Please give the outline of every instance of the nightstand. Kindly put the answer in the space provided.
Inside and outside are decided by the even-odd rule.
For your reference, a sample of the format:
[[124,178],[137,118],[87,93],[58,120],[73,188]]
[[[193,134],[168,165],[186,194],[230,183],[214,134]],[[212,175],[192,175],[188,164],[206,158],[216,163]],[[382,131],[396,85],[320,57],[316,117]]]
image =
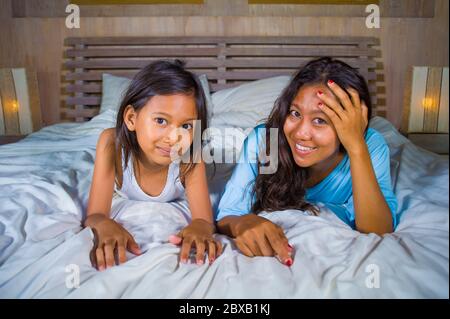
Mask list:
[[449,134],[421,133],[409,133],[406,137],[410,140],[416,145],[423,148],[435,153],[440,154],[449,154]]

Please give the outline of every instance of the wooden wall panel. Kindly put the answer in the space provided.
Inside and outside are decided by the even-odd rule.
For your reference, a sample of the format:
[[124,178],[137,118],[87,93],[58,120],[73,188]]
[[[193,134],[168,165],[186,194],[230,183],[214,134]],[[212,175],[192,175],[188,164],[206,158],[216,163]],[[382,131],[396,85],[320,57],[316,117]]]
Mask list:
[[[0,0],[0,26],[3,30],[0,34],[0,67],[33,67],[37,69],[43,121],[47,125],[60,121],[60,102],[64,93],[60,86],[61,78],[65,72],[62,68],[63,60],[63,41],[65,37],[74,36],[250,36],[374,36],[380,38],[382,55],[379,59],[380,71],[379,76],[384,79],[386,87],[377,98],[385,99],[387,107],[387,117],[395,126],[400,127],[403,101],[403,94],[407,69],[413,65],[448,66],[448,18],[449,2],[445,0],[434,0],[435,8],[433,17],[424,18],[430,14],[428,7],[421,9],[415,6],[416,2],[410,2],[410,6],[417,9],[406,9],[406,13],[414,10],[423,17],[405,18],[392,18],[381,16],[381,29],[368,29],[365,25],[365,17],[280,16],[267,9],[266,15],[256,12],[238,16],[238,11],[242,10],[243,3],[236,2],[238,10],[225,2],[218,4],[205,0],[204,11],[186,16],[169,15],[172,11],[160,12],[160,16],[138,17],[131,19],[127,17],[81,17],[81,29],[66,29],[65,18],[12,18],[12,2],[19,1]],[[224,10],[231,12],[225,14]]]
[[[382,17],[405,17],[430,18],[434,16],[435,0],[368,0],[360,1],[361,4],[347,5],[343,0],[332,1],[318,0],[312,1],[313,5],[298,1],[282,4],[271,4],[270,1],[258,3],[246,0],[204,0],[202,4],[177,5],[173,4],[141,5],[85,5],[80,6],[81,15],[85,17],[117,17],[124,16],[128,17],[145,16],[293,16],[297,17],[326,16],[365,17],[367,14],[365,10],[367,3],[379,4]],[[66,17],[65,9],[70,0],[14,0],[12,4],[13,17]]]

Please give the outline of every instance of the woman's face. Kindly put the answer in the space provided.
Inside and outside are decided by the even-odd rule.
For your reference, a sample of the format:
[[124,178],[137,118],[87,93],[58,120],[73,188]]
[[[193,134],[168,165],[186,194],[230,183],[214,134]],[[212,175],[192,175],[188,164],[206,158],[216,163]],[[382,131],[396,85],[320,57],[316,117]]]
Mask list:
[[[125,112],[125,122],[129,130],[136,132],[137,140],[141,149],[150,163],[161,165],[168,165],[171,161],[180,156],[189,149],[193,139],[195,121],[197,117],[196,105],[194,96],[179,94],[172,95],[158,95],[151,98],[144,107],[135,112],[131,107]],[[129,126],[131,118],[133,123]]]
[[294,160],[298,166],[318,172],[326,170],[331,166],[335,166],[340,161],[339,152],[340,142],[336,133],[335,129],[330,120],[320,109],[318,105],[321,101],[317,96],[317,92],[320,91],[329,96],[335,98],[332,92],[324,84],[316,84],[312,85],[305,85],[299,90],[290,107],[283,129],[293,155]]

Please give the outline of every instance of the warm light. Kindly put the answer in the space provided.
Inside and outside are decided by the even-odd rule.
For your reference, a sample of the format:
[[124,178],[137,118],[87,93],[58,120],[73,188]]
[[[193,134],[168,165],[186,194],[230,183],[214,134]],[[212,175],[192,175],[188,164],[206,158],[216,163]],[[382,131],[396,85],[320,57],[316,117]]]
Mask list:
[[426,109],[430,109],[434,107],[435,107],[434,100],[431,98],[424,98],[422,101],[422,106]]
[[12,101],[10,105],[11,105],[12,112],[13,111],[17,111],[18,107],[18,102],[16,101]]

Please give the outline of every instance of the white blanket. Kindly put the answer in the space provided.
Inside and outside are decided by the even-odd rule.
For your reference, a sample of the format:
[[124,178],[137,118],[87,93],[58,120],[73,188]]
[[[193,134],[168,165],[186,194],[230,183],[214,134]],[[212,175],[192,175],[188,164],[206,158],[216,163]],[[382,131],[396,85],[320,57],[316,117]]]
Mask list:
[[[295,247],[294,264],[289,268],[271,257],[250,258],[240,254],[228,237],[220,236],[225,248],[223,253],[212,265],[178,264],[179,248],[167,242],[168,237],[187,224],[190,216],[185,202],[159,204],[116,199],[113,204],[112,213],[135,237],[145,254],[137,257],[128,252],[129,262],[101,272],[92,268],[89,258],[93,236],[90,229],[81,229],[80,224],[85,212],[93,167],[96,141],[101,130],[114,125],[114,114],[108,110],[87,123],[54,125],[35,133],[18,143],[0,146],[0,297],[5,298],[449,298],[449,217],[448,158],[441,157],[416,147],[398,133],[386,120],[376,117],[370,124],[384,135],[391,149],[393,179],[399,203],[400,224],[394,233],[380,237],[373,234],[365,235],[352,230],[326,209],[317,217],[293,210],[263,215],[283,226],[290,242]],[[213,191],[212,198],[216,205],[224,183],[223,178],[231,173],[229,169],[223,172],[219,171],[211,185]]]

